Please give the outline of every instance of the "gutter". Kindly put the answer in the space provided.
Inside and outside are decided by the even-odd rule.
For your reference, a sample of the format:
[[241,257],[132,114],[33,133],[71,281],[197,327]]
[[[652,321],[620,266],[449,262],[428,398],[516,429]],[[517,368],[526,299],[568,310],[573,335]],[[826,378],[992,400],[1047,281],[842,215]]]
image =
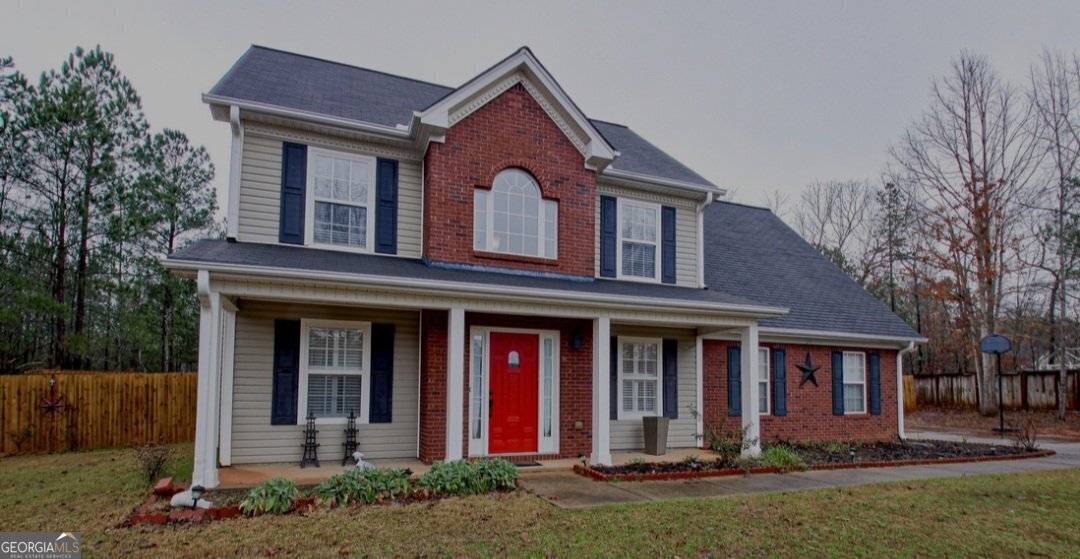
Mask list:
[[398,139],[413,140],[412,130],[375,124],[357,120],[330,116],[324,114],[283,107],[275,105],[208,94],[202,94],[202,101],[207,104],[214,105],[229,106],[244,110],[253,111],[327,125],[353,129],[365,132],[379,134]]
[[718,196],[723,196],[727,191],[716,186],[701,185],[673,179],[669,179],[630,171],[619,170],[612,167],[607,167],[599,176],[648,185],[656,185],[702,193],[706,193]]
[[198,273],[202,271],[253,277],[302,280],[320,282],[359,284],[390,289],[440,295],[463,295],[477,298],[543,304],[558,301],[596,304],[611,308],[641,311],[643,305],[659,307],[697,314],[710,314],[718,312],[736,316],[762,318],[783,316],[789,312],[786,308],[750,305],[726,304],[651,297],[632,298],[620,295],[608,295],[546,289],[535,289],[523,290],[519,287],[396,277],[321,271],[315,272],[236,264],[222,264],[176,259],[165,259],[160,262],[167,269]]
[[896,371],[897,385],[897,407],[898,429],[898,437],[902,440],[906,438],[904,424],[904,399],[903,376],[903,356],[915,350],[915,342],[911,341],[907,347],[899,351],[897,355]]
[[704,239],[703,214],[706,208],[716,200],[716,193],[709,191],[703,201],[696,206],[697,231],[697,264],[698,286],[702,289],[708,289],[705,280],[704,249]]

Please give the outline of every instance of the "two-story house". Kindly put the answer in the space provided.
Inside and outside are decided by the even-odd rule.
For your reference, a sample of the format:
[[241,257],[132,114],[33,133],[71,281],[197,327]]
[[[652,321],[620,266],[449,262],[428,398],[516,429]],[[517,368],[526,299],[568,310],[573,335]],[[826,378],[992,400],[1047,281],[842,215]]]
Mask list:
[[718,201],[723,191],[623,125],[588,119],[529,49],[524,47],[461,86],[452,88],[262,47],[251,47],[204,97],[214,118],[231,126],[226,239],[198,241],[166,259],[168,268],[197,282],[201,305],[198,412],[194,482],[216,486],[219,466],[300,461],[305,417],[316,417],[323,449],[338,449],[349,413],[359,418],[359,448],[368,459],[417,458],[425,462],[483,456],[531,460],[585,456],[594,463],[611,463],[613,451],[643,447],[643,416],[670,417],[668,447],[699,447],[706,424],[763,439],[887,439],[902,434],[901,356],[921,338],[767,210]]

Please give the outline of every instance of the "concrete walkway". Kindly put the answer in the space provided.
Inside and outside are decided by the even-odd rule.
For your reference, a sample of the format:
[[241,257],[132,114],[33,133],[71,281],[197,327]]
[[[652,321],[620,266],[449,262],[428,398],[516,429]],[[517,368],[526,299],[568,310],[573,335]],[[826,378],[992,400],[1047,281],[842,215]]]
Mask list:
[[[784,474],[756,474],[749,477],[733,476],[665,481],[625,482],[600,482],[568,471],[523,472],[519,479],[525,488],[564,508],[583,508],[601,505],[689,498],[706,498],[766,492],[778,492],[857,485],[874,483],[998,473],[1015,473],[1080,467],[1080,443],[1046,443],[1039,446],[1055,450],[1059,454],[1045,458],[952,464],[801,472]],[[960,437],[937,433],[920,433],[909,438],[915,439],[960,440]],[[1003,444],[1002,440],[968,438],[967,441]]]

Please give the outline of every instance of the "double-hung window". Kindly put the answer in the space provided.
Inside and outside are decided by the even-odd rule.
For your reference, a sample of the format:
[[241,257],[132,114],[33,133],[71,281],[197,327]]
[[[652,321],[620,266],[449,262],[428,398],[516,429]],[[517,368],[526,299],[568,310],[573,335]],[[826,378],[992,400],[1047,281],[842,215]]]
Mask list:
[[865,354],[860,352],[843,352],[843,385],[844,407],[845,413],[866,413],[866,364]]
[[617,211],[618,221],[617,265],[619,277],[623,278],[653,281],[660,281],[660,248],[659,239],[660,205],[619,198]]
[[370,382],[369,373],[371,328],[370,323],[357,322],[302,320],[300,397],[299,401],[299,420],[303,421],[310,413],[318,419],[345,418],[354,413],[361,422],[366,422],[369,416],[367,403]]
[[306,239],[308,244],[327,245],[361,251],[371,251],[374,228],[374,198],[376,174],[376,160],[372,157],[314,148],[309,148],[308,176],[307,223]]
[[491,189],[476,188],[474,192],[474,250],[553,259],[557,258],[558,203],[553,200],[545,200],[535,179],[526,171],[516,168],[510,168],[500,172],[494,180]]
[[770,375],[769,350],[766,348],[759,348],[758,374],[759,394],[759,413],[763,415],[770,415],[770,404],[771,400],[770,387]]
[[661,339],[619,338],[620,345],[618,370],[619,376],[619,399],[621,407],[620,417],[641,417],[661,414],[662,386],[660,379],[660,355]]

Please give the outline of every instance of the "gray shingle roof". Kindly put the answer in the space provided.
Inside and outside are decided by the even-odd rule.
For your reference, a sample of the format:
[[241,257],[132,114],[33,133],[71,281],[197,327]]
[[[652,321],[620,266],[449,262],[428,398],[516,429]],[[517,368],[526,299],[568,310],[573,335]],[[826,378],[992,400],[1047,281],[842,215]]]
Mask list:
[[[251,46],[210,91],[210,95],[249,101],[392,127],[411,122],[414,110],[423,110],[451,92],[453,88],[316,58],[259,46]],[[594,120],[589,121],[621,155],[612,166],[616,169],[705,186],[714,185],[625,126]]]
[[167,259],[172,262],[183,261],[199,263],[246,265],[295,270],[367,275],[420,280],[517,287],[526,290],[553,290],[602,295],[618,295],[630,298],[651,298],[725,305],[755,306],[750,300],[717,291],[664,285],[599,279],[577,280],[475,270],[450,268],[427,264],[421,260],[352,253],[295,246],[236,242],[217,239],[206,239],[195,242],[176,252]]
[[761,304],[788,308],[791,312],[783,317],[764,319],[759,324],[764,327],[839,332],[885,337],[922,338],[913,329],[826,258],[769,210],[718,201],[706,209],[704,217],[705,235],[705,276],[709,289],[743,297]]

